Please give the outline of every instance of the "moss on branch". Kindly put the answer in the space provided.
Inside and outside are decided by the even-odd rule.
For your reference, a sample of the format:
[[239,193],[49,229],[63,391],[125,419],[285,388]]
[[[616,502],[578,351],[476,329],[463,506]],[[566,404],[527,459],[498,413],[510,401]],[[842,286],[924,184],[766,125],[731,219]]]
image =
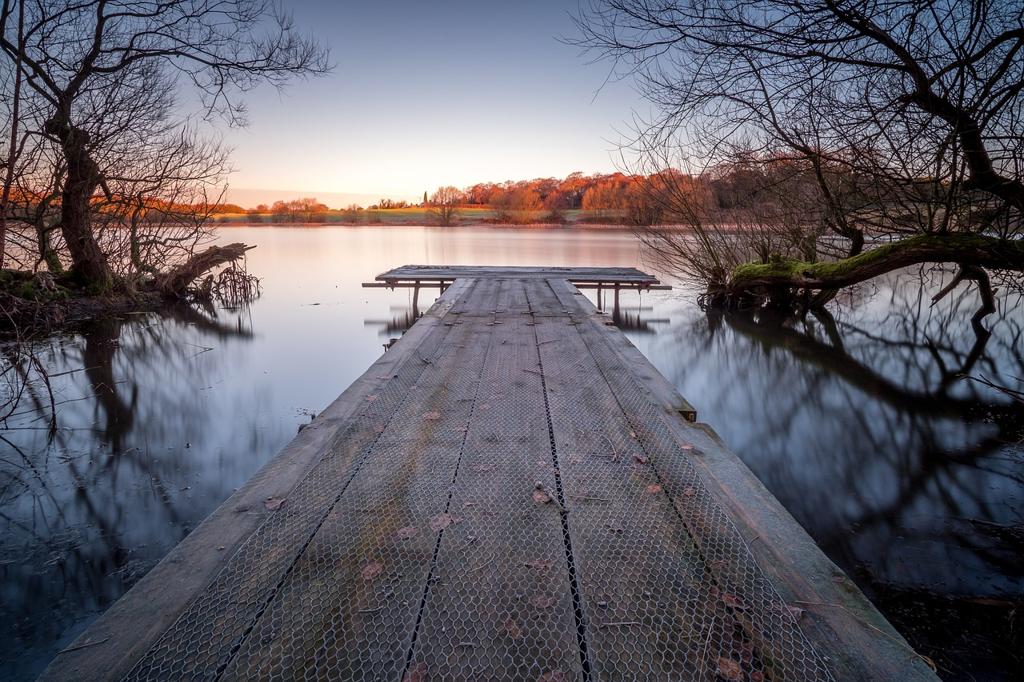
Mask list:
[[870,249],[854,256],[836,261],[812,263],[791,259],[776,258],[767,263],[747,263],[734,269],[725,287],[734,297],[759,287],[782,287],[808,290],[835,289],[862,282],[890,271],[921,263],[955,263],[991,269],[1024,270],[1024,241],[1002,239],[981,234],[928,234],[915,236]]

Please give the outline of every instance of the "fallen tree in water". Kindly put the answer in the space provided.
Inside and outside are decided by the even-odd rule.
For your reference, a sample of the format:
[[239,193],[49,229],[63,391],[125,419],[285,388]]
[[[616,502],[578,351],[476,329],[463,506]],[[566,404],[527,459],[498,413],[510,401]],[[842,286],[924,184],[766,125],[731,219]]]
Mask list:
[[221,266],[233,263],[243,258],[246,252],[256,247],[240,243],[233,243],[225,246],[212,246],[201,252],[194,254],[183,263],[173,268],[167,272],[158,274],[154,281],[155,289],[166,297],[179,299],[187,297],[192,284],[207,273]]
[[209,306],[214,300],[233,307],[255,299],[260,293],[259,279],[245,269],[244,255],[254,247],[239,242],[226,245],[214,245],[198,252],[164,272],[151,272],[149,277],[135,282],[130,290],[123,287],[99,293],[82,284],[72,273],[64,272],[55,276],[46,271],[33,272],[5,269],[0,271],[0,336],[8,337],[19,328],[33,330],[57,328],[86,319],[129,311],[160,308],[170,301],[195,301]]
[[775,256],[765,263],[748,263],[735,267],[724,282],[710,281],[704,299],[705,306],[736,308],[755,306],[764,303],[778,307],[791,307],[799,303],[810,307],[819,306],[831,299],[839,289],[864,282],[880,275],[914,265],[928,263],[958,265],[959,269],[954,279],[932,298],[936,302],[965,280],[975,281],[983,304],[972,320],[977,329],[982,318],[995,310],[992,287],[986,270],[1003,270],[1024,271],[1024,241],[1007,239],[975,234],[924,234],[902,239],[835,261],[808,262]]

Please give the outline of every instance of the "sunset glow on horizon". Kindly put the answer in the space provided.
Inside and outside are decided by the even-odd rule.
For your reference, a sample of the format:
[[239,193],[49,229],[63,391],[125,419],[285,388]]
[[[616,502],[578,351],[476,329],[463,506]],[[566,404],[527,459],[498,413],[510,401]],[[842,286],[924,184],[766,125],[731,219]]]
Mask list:
[[331,207],[382,197],[413,200],[441,185],[466,186],[475,183],[613,171],[619,163],[616,145],[641,103],[629,83],[607,80],[609,64],[593,64],[576,48],[558,41],[575,33],[571,14],[577,10],[577,1],[498,3],[451,2],[436,6],[417,2],[343,6],[315,0],[297,0],[286,4],[298,26],[316,34],[331,50],[335,70],[326,76],[294,83],[281,93],[267,86],[247,96],[249,127],[225,130],[225,141],[234,148],[228,200],[251,205],[293,195],[323,195]]

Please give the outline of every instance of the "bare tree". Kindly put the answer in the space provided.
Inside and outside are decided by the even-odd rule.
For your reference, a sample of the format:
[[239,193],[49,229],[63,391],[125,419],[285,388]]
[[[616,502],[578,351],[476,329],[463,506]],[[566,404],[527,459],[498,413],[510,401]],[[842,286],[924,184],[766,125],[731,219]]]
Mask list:
[[[23,81],[23,76],[20,66],[20,59],[16,59],[9,93],[6,81],[0,88],[9,107],[4,113],[7,114],[9,131],[7,151],[4,160],[4,177],[0,195],[0,270],[4,267],[6,253],[8,208],[17,170],[19,156],[18,151],[20,137],[21,109],[21,92]],[[15,23],[11,21],[15,9],[14,3],[9,0],[5,0],[0,8],[0,35],[6,35],[7,23]],[[24,44],[24,0],[19,0],[17,7],[17,21],[15,33],[16,44],[21,48]]]
[[451,226],[456,222],[458,215],[458,209],[464,200],[464,193],[452,186],[442,186],[431,195],[429,203],[428,214],[442,226]]
[[679,222],[694,228],[695,238],[662,230],[652,238],[708,281],[708,303],[723,305],[822,303],[840,288],[910,264],[926,262],[955,263],[960,269],[956,282],[976,281],[987,309],[991,308],[988,270],[1023,270],[1024,162],[1024,19],[1019,4],[1002,0],[673,0],[593,0],[580,16],[581,44],[614,61],[620,75],[633,77],[659,114],[639,127],[633,145],[643,164],[684,166],[702,175],[741,157],[781,165],[805,181],[767,214],[717,212],[693,203],[691,194],[668,187],[660,199]]
[[[327,53],[312,40],[299,34],[278,3],[256,0],[62,0],[19,4],[18,20],[24,27],[13,40],[7,27],[0,35],[0,52],[24,78],[24,84],[46,103],[47,111],[41,131],[58,149],[63,173],[59,188],[59,225],[74,273],[87,285],[104,290],[114,283],[115,273],[94,230],[94,197],[100,189],[108,201],[115,200],[105,160],[119,133],[140,128],[139,121],[167,123],[168,101],[179,84],[191,86],[199,95],[206,116],[220,115],[233,124],[244,123],[244,106],[238,95],[261,83],[281,85],[291,78],[327,70]],[[5,0],[5,16],[14,10]]]

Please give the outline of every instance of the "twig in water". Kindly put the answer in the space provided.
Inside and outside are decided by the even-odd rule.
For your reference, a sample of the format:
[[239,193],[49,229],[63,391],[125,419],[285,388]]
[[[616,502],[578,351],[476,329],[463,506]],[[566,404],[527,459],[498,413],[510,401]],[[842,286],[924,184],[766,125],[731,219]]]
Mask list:
[[65,372],[53,373],[49,374],[50,378],[53,378],[67,375],[83,371],[86,371],[99,368],[99,366],[95,366],[91,367],[88,367],[71,370],[63,371]]
[[58,652],[58,655],[86,648],[104,643],[110,640],[109,636],[102,639],[77,645],[70,646]]

